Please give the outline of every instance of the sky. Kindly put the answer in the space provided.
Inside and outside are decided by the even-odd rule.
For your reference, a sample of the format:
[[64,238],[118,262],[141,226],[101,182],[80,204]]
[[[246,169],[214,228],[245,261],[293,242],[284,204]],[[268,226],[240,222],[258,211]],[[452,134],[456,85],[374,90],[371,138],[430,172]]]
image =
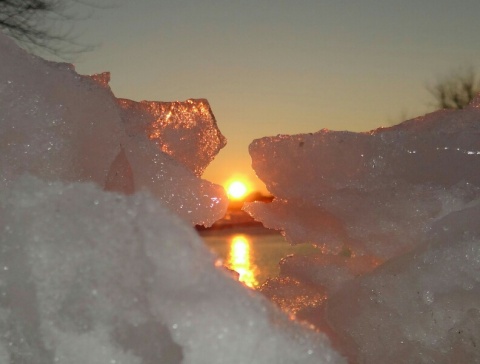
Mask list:
[[434,101],[427,88],[448,73],[463,67],[472,67],[480,71],[480,1],[476,0],[356,0],[279,0],[275,1],[259,0],[106,0],[104,8],[90,9],[86,18],[76,21],[72,30],[78,37],[77,41],[95,46],[94,50],[79,55],[73,62],[78,73],[91,74],[107,71],[111,72],[111,88],[116,96],[136,100],[172,101],[193,98],[206,98],[228,143],[204,173],[203,178],[222,185],[234,175],[249,179],[253,189],[266,191],[252,169],[247,147],[253,139],[280,134],[293,134],[314,132],[324,128],[335,130],[366,131],[382,126],[387,126],[434,110]]

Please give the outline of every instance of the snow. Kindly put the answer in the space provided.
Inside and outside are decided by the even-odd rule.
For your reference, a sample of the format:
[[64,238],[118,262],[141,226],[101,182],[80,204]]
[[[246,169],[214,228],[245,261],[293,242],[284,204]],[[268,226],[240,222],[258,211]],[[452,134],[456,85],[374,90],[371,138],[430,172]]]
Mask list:
[[109,75],[81,76],[70,65],[54,63],[29,55],[0,33],[0,363],[131,364],[180,363],[346,363],[330,345],[327,337],[293,321],[262,295],[243,286],[219,265],[192,227],[192,223],[211,224],[225,213],[227,201],[223,189],[198,177],[206,165],[225,143],[206,100],[188,100],[182,103],[135,102],[115,98],[108,86]]
[[215,267],[215,259],[192,228],[174,215],[147,191],[129,196],[103,191],[91,183],[44,182],[32,177],[24,177],[16,181],[15,186],[3,191],[0,200],[2,223],[0,274],[2,300],[0,329],[4,354],[11,362],[52,363],[232,363],[341,363],[339,356],[330,349],[326,339],[293,323],[259,294],[249,290],[231,278],[230,274]]
[[48,62],[26,53],[0,33],[0,363],[92,363],[129,364],[184,363],[346,363],[407,363],[480,363],[480,95],[465,110],[443,110],[391,127],[360,133],[322,130],[316,133],[261,138],[250,145],[254,169],[275,196],[273,203],[249,203],[245,210],[269,227],[281,230],[292,244],[311,243],[319,247],[317,255],[285,257],[280,263],[281,275],[268,281],[258,292],[246,288],[221,267],[192,228],[192,224],[210,225],[224,215],[228,201],[224,189],[200,178],[203,170],[225,144],[207,100],[159,102],[116,99],[108,85],[110,74],[78,75],[72,65]]
[[254,140],[250,146],[254,170],[276,197],[271,204],[256,202],[247,205],[245,210],[268,227],[281,230],[290,243],[312,243],[319,247],[319,254],[307,257],[288,257],[281,262],[281,276],[267,282],[261,291],[286,311],[328,333],[335,347],[353,363],[369,363],[472,363],[480,360],[480,98],[479,96],[464,110],[443,110],[388,128],[382,128],[364,133],[340,132],[322,130],[314,134],[282,135]]

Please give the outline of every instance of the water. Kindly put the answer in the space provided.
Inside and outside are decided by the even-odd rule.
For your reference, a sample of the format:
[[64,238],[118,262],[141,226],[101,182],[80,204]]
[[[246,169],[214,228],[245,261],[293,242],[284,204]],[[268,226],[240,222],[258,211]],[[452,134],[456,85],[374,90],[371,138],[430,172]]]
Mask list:
[[251,228],[205,231],[200,234],[210,249],[215,253],[223,260],[223,264],[228,268],[237,272],[240,280],[250,287],[255,288],[263,284],[268,278],[277,276],[279,273],[279,261],[284,257],[291,254],[298,254],[305,255],[313,253],[317,251],[313,246],[305,244],[293,246],[286,242],[282,235],[275,231],[263,228],[251,227]]

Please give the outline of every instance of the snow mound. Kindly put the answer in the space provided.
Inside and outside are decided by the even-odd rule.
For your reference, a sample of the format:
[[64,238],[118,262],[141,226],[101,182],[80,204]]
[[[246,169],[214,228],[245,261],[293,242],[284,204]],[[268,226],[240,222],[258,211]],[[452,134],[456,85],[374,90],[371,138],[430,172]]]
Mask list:
[[0,265],[0,363],[115,363],[119,364],[192,363],[338,363],[344,362],[330,347],[326,338],[292,322],[258,293],[249,290],[231,278],[230,274],[216,267],[215,259],[195,232],[146,191],[129,196],[101,190],[92,183],[43,182],[35,178],[25,177],[0,192],[0,242],[1,246]]
[[311,243],[319,247],[318,255],[306,257],[289,256],[280,263],[281,275],[262,287],[263,292],[286,311],[328,333],[337,348],[353,362],[426,363],[468,363],[480,361],[479,309],[480,305],[480,224],[480,112],[477,98],[464,110],[443,110],[388,128],[382,128],[365,133],[341,132],[322,130],[316,133],[289,136],[283,135],[255,140],[250,146],[254,169],[275,197],[271,204],[257,202],[246,205],[247,212],[270,228],[281,230],[291,243]]

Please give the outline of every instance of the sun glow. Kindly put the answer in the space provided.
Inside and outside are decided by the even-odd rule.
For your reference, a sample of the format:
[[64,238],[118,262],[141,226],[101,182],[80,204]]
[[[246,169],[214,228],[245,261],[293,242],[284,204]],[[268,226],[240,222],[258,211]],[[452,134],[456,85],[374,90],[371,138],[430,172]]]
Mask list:
[[248,188],[246,183],[240,180],[233,180],[227,184],[226,188],[229,198],[238,199],[240,199],[244,197],[247,193],[249,189]]

